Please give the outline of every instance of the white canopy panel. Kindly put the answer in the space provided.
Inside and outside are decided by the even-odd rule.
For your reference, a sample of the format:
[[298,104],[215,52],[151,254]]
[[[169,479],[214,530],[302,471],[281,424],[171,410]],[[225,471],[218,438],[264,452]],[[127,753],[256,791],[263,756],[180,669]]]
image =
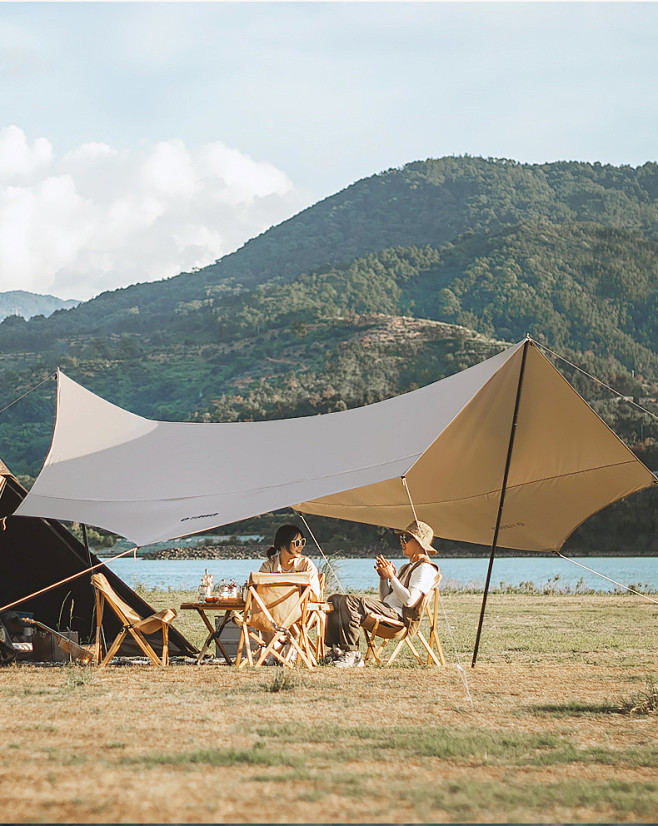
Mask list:
[[302,511],[402,529],[413,517],[400,477],[406,476],[419,518],[431,524],[438,536],[486,544],[491,541],[500,494],[523,350],[528,347],[516,436],[499,545],[528,550],[555,550],[589,514],[658,480],[606,426],[530,341],[524,341],[469,369],[410,393],[362,408],[320,416],[254,423],[208,424],[159,422],[138,417],[101,399],[60,373],[58,377],[57,413],[52,445],[41,474],[15,514],[78,521],[110,530],[143,545],[203,531],[247,517],[292,505]]

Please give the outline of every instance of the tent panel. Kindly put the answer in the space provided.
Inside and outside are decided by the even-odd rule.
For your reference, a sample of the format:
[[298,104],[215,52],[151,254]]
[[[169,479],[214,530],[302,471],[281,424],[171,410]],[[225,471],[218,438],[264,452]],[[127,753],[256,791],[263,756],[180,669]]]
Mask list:
[[[59,523],[40,518],[15,518],[11,515],[27,492],[12,475],[0,477],[5,482],[0,497],[0,517],[7,517],[0,533],[0,606],[5,605],[99,563],[98,557],[88,552],[82,543]],[[65,627],[79,632],[81,641],[93,641],[95,632],[95,593],[90,581],[91,573],[72,580],[18,605],[12,610],[31,612],[37,620],[54,629]],[[98,570],[106,575],[116,592],[142,616],[148,616],[154,610],[108,568],[104,566]],[[172,654],[193,655],[196,649],[173,627],[170,632],[170,650]],[[103,618],[103,629],[107,639],[113,639],[120,630],[120,624],[112,611],[106,611]],[[142,654],[132,641],[127,639],[121,646],[120,653],[127,656]],[[162,646],[161,636],[153,635],[148,640],[159,653]]]
[[[522,352],[518,350],[433,442],[406,475],[407,485],[418,516],[432,526],[437,536],[446,537],[463,532],[470,523],[459,514],[455,525],[450,520],[446,525],[447,511],[437,505],[466,498],[471,504],[479,500],[481,512],[475,518],[489,524],[496,517],[498,498],[487,495],[492,491],[500,491],[506,460],[521,363]],[[374,486],[344,492],[321,500],[306,501],[295,506],[299,511],[402,529],[412,520],[413,512],[401,480],[397,479]]]
[[[593,513],[614,501],[656,483],[656,478],[592,410],[535,346],[529,343],[506,496],[498,542],[501,547],[531,551],[558,550],[573,530]],[[522,352],[518,349],[410,469],[406,478],[418,517],[432,526],[438,537],[490,546],[494,534],[521,363]],[[404,527],[411,518],[411,510],[400,480],[298,504],[299,511],[398,528]]]
[[646,468],[640,463],[630,461],[624,464],[589,470],[508,489],[506,495],[499,541],[500,546],[534,551],[559,550],[570,535],[585,519],[612,503],[647,487]]
[[647,484],[651,484],[654,475],[641,464],[632,452],[615,434],[534,345],[528,351],[512,462],[509,478],[509,486],[521,485],[541,479],[557,477],[595,468],[633,462],[644,468]]
[[425,388],[363,408],[320,416],[254,423],[216,424],[150,422],[114,407],[60,374],[58,390],[58,412],[51,452],[40,475],[16,515],[37,515],[76,520],[117,532],[141,545],[203,531],[260,513],[282,508],[302,499],[324,497],[346,489],[365,487],[406,473],[441,431],[456,417],[473,396],[516,352],[518,345],[480,364]]
[[[498,542],[498,547],[535,552],[551,552],[559,549],[571,533],[584,519],[611,503],[647,487],[646,478],[638,464],[630,462],[624,465],[596,469],[566,477],[544,480],[507,490]],[[413,499],[418,518],[431,525],[439,538],[491,546],[500,499],[500,489],[470,497],[435,500]],[[391,480],[368,490],[368,497],[354,496],[351,502],[342,501],[335,507],[331,497],[304,503],[298,507],[304,513],[337,518],[358,522],[402,528],[412,520],[410,505],[399,496],[400,480]]]

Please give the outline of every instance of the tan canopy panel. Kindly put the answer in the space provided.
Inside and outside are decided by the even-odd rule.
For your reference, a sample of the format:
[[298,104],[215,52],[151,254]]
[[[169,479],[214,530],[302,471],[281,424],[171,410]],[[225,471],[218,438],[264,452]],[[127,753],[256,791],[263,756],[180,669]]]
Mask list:
[[143,545],[206,530],[241,519],[291,505],[304,512],[403,529],[412,519],[412,510],[401,479],[404,475],[419,518],[432,526],[439,537],[484,544],[491,543],[501,494],[523,356],[527,349],[498,546],[531,551],[556,551],[579,524],[606,505],[658,481],[584,401],[530,340],[526,340],[467,370],[410,393],[365,407],[321,416],[253,423],[205,424],[150,421],[113,406],[59,373],[57,415],[51,449],[38,479],[16,514],[78,521],[105,528]]

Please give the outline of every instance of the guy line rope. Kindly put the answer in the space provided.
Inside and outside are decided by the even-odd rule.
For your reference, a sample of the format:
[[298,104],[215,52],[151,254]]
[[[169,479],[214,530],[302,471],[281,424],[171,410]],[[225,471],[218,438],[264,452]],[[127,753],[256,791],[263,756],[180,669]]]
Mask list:
[[586,371],[580,367],[552,350],[546,346],[532,339],[535,344],[566,364],[575,369],[593,381],[608,390],[627,403],[634,406],[654,419],[658,420],[658,416],[633,400],[628,398],[621,393]]
[[553,552],[559,557],[576,565],[604,579],[629,592],[641,597],[646,600],[657,605],[658,605],[658,601],[641,592],[620,583],[615,580],[600,573],[564,555],[559,551]]
[[327,567],[331,573],[342,595],[346,593],[345,589],[336,571],[325,554],[303,514],[299,511],[295,511],[301,519],[319,551],[322,556]]
[[4,413],[10,407],[16,403],[21,400],[44,384],[52,379],[56,378],[57,373],[50,373],[46,378],[14,400],[1,409],[0,410],[0,414]]

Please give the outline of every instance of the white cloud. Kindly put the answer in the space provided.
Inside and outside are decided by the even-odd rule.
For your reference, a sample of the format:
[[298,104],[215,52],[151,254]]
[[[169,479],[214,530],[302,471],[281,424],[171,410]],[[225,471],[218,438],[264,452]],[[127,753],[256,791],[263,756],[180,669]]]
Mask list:
[[36,139],[30,146],[25,135],[21,129],[13,125],[0,129],[0,183],[25,179],[45,168],[51,163],[53,153],[51,143],[43,138]]
[[302,207],[301,197],[285,174],[267,162],[258,162],[218,141],[191,151],[181,140],[174,139],[121,152],[104,143],[86,143],[58,158],[50,142],[42,137],[30,143],[21,129],[12,125],[0,131],[0,291],[19,289],[85,300],[103,290],[169,277],[187,269],[205,266]]

